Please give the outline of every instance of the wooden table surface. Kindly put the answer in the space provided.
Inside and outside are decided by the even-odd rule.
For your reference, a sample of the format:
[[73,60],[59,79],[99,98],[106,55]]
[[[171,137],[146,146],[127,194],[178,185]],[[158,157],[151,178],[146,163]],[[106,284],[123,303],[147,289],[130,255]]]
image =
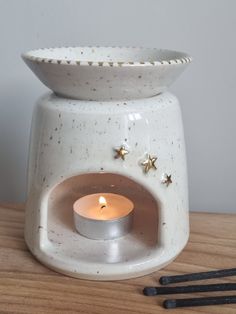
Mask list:
[[[23,230],[24,210],[18,206],[11,207],[1,206],[0,211],[1,216],[0,223],[0,313],[58,313],[76,313],[97,314],[104,313],[108,314],[129,313],[138,313],[142,314],[155,313],[203,313],[236,314],[236,305],[227,305],[176,309],[172,310],[166,310],[162,308],[162,302],[167,297],[146,297],[142,295],[143,286],[158,285],[158,280],[161,275],[179,274],[191,272],[206,271],[215,269],[236,267],[236,215],[226,214],[191,213],[191,233],[190,240],[185,249],[176,260],[164,269],[153,274],[135,279],[112,282],[100,282],[81,280],[67,277],[50,270],[42,265],[31,255],[26,246],[23,237]],[[193,295],[180,295],[176,297],[194,297],[206,295],[236,295],[234,291],[224,292],[197,293]],[[229,277],[224,279],[208,280],[204,283],[229,282],[236,282],[236,277]]]

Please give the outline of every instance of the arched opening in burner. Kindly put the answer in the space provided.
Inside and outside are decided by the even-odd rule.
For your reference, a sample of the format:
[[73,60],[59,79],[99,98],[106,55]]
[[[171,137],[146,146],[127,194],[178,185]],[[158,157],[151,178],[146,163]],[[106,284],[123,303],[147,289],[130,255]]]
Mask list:
[[[47,230],[49,243],[54,245],[57,253],[65,258],[69,256],[73,259],[87,261],[94,263],[121,263],[131,261],[136,262],[151,255],[158,247],[158,231],[160,208],[160,204],[146,188],[132,179],[119,174],[109,173],[94,173],[90,174],[84,174],[71,177],[58,184],[50,193],[48,201],[48,215]],[[86,195],[95,193],[113,193],[125,196],[131,200],[134,204],[134,213],[132,230],[125,236],[112,240],[94,240],[83,237],[75,229],[73,217],[73,203],[78,199]]]

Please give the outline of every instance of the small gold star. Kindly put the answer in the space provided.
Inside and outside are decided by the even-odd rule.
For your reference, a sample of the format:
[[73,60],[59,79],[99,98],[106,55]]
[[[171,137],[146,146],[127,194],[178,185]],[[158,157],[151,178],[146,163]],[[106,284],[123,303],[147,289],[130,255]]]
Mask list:
[[155,163],[157,159],[157,157],[153,156],[155,157],[150,157],[152,156],[148,155],[146,160],[141,163],[142,166],[144,166],[144,172],[147,173],[148,173],[150,169],[152,169],[156,170],[157,168],[155,164]]
[[125,160],[125,154],[126,156],[129,152],[130,151],[126,150],[124,146],[122,146],[118,149],[114,149],[116,153],[117,154],[113,157],[116,159],[121,158],[123,160]]
[[172,182],[171,175],[164,174],[163,177],[162,183],[165,184],[166,184],[167,188]]

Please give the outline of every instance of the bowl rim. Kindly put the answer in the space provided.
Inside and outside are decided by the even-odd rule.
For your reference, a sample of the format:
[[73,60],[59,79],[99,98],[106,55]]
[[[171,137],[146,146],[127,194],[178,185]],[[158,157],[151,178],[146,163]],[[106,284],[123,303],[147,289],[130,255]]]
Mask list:
[[[192,58],[186,53],[169,49],[163,49],[147,47],[117,46],[60,46],[56,47],[34,49],[21,54],[21,57],[25,60],[33,61],[39,64],[41,63],[62,65],[77,66],[95,66],[110,67],[114,67],[119,66],[117,67],[148,66],[167,66],[179,64],[183,64],[192,62]],[[70,49],[77,48],[85,49],[89,48],[92,49],[100,48],[113,49],[139,49],[163,51],[170,52],[178,54],[182,54],[184,56],[181,58],[177,58],[159,61],[109,61],[94,61],[90,60],[86,61],[82,60],[67,59],[57,58],[49,58],[34,56],[33,53],[40,51],[48,50],[53,49],[62,49],[60,48],[66,49]]]

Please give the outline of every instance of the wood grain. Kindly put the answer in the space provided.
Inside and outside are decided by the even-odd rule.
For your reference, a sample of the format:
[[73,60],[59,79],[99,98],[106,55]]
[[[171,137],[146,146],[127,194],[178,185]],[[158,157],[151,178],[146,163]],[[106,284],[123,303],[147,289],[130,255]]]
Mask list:
[[[174,262],[164,269],[153,274],[136,279],[112,282],[98,282],[74,279],[56,273],[48,269],[35,260],[26,247],[23,237],[23,226],[24,210],[16,206],[9,208],[0,206],[0,313],[69,313],[78,313],[95,314],[110,313],[114,314],[127,313],[147,314],[165,313],[170,310],[164,310],[161,305],[165,297],[146,297],[141,294],[144,286],[157,285],[158,280],[161,275],[179,274],[191,272],[206,271],[215,269],[236,267],[236,215],[230,214],[191,213],[191,233],[190,240],[186,248]],[[181,309],[171,310],[175,313],[186,313],[190,314],[197,313],[236,314],[236,305],[217,306]],[[206,295],[236,295],[236,291],[220,293],[197,293],[193,295],[180,295],[176,297],[194,297]],[[208,280],[204,283],[229,282],[236,282],[236,276],[214,280]]]

